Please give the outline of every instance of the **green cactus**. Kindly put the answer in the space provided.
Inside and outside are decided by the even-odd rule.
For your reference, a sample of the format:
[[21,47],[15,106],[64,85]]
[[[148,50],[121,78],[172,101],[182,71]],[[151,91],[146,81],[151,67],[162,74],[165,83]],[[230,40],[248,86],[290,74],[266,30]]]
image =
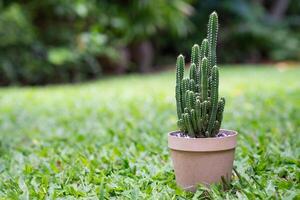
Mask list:
[[[208,36],[207,34],[208,42],[208,60],[210,68],[210,69],[214,66],[216,65],[216,46],[217,42],[218,26],[218,17],[216,12],[214,12],[210,15],[208,25]],[[211,70],[209,70],[209,75],[211,72]]]
[[208,96],[208,76],[207,72],[208,66],[207,68],[208,63],[207,59],[205,56],[202,60],[201,67],[201,84],[200,88],[201,88],[202,99],[203,101],[207,100]]
[[216,66],[215,65],[212,69],[212,75],[211,96],[211,111],[208,126],[208,131],[210,134],[214,126],[214,121],[215,123],[217,113],[218,97],[219,78],[219,76],[218,67]]
[[214,128],[213,133],[213,135],[217,135],[219,130],[220,129],[223,118],[223,114],[225,105],[225,98],[222,97],[219,101],[218,103],[218,107],[216,119],[216,122],[218,122]]
[[195,91],[196,85],[194,80],[192,79],[190,79],[189,82],[189,90],[191,91]]
[[202,42],[200,47],[196,44],[192,47],[190,71],[189,72],[189,78],[184,78],[184,73],[185,63],[183,55],[178,56],[176,64],[176,84],[175,91],[178,120],[178,126],[181,132],[190,136],[191,137],[215,137],[218,133],[222,122],[225,103],[224,97],[219,100],[218,87],[219,89],[219,73],[218,68],[216,65],[216,47],[218,28],[218,18],[217,13],[213,12],[209,18],[207,39],[205,38]]
[[176,66],[177,71],[176,72],[176,98],[177,112],[178,118],[181,118],[182,112],[184,108],[183,104],[182,106],[181,88],[182,81],[184,74],[184,70],[185,66],[184,62],[184,58],[181,54],[177,59]]
[[201,65],[201,62],[203,58],[208,56],[208,40],[205,38],[202,42],[200,50],[199,65]]
[[195,137],[195,134],[194,129],[192,125],[191,118],[189,114],[190,113],[184,113],[183,115],[183,119],[185,126],[186,126],[190,137]]
[[192,46],[191,57],[191,63],[193,63],[197,65],[199,64],[199,61],[200,49],[198,44],[194,44],[193,48]]
[[183,114],[184,108],[186,108],[186,103],[185,99],[186,95],[185,97],[186,91],[190,90],[189,89],[189,79],[187,78],[183,78],[181,82],[180,92],[181,94],[180,93],[181,100],[181,104],[182,108],[181,111]]

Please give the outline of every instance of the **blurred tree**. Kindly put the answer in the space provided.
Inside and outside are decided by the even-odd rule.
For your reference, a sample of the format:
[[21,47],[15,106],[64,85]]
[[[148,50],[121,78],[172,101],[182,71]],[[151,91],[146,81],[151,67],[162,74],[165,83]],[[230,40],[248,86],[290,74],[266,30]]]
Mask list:
[[[196,41],[199,43],[202,37],[205,37],[203,25],[207,19],[208,14],[213,10],[220,12],[221,29],[220,44],[225,47],[220,49],[220,58],[222,62],[257,62],[274,60],[275,61],[290,59],[291,60],[300,60],[300,1],[296,0],[278,0],[274,1],[270,0],[224,0],[220,1],[216,0],[204,0],[193,3],[196,10],[195,14],[191,18],[194,24],[199,24],[189,37],[189,41]],[[186,48],[184,45],[179,48]]]
[[254,62],[291,59],[300,61],[300,1],[296,0],[203,0],[199,1],[193,0],[42,0],[0,0],[0,84],[39,84],[63,82],[72,82],[97,77],[104,73],[122,73],[130,71],[148,72],[152,70],[153,60],[161,62],[170,54],[173,62],[174,55],[185,50],[185,54],[189,54],[189,47],[195,42],[200,43],[205,34],[207,17],[214,9],[220,13],[221,29],[220,45],[224,46],[219,54],[221,61],[230,62]]
[[[99,22],[99,23],[103,25],[110,38],[114,38],[115,42],[121,51],[122,59],[124,63],[130,63],[133,70],[137,67],[140,72],[147,72],[151,71],[153,57],[154,55],[152,41],[153,39],[157,38],[160,32],[165,31],[172,35],[181,36],[185,36],[188,32],[189,28],[191,25],[188,16],[192,14],[193,9],[190,5],[181,0],[135,0],[127,1],[121,0],[107,1],[103,0],[99,8],[103,14]],[[118,71],[124,71],[127,66],[118,66],[118,62],[114,69],[118,69]]]
[[191,8],[184,0],[155,0],[151,1],[145,0],[134,0],[130,1],[116,0],[111,1],[101,0],[42,0],[7,1],[3,0],[0,4],[0,59],[0,69],[1,75],[0,80],[2,84],[14,83],[29,84],[39,84],[51,82],[76,81],[100,75],[101,71],[112,71],[116,73],[122,73],[130,69],[140,67],[138,71],[145,72],[151,70],[153,55],[152,39],[161,31],[165,31],[170,34],[183,35],[187,33],[189,24],[188,13]]

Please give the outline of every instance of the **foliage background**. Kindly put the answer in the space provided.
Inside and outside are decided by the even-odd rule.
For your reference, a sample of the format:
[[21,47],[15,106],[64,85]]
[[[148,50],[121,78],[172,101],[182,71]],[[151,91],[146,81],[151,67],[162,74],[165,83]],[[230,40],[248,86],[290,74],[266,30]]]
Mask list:
[[180,52],[189,55],[189,49],[193,43],[201,41],[205,35],[208,14],[214,10],[219,13],[221,22],[220,51],[220,61],[228,63],[237,62],[267,62],[300,59],[300,2],[296,0],[279,0],[275,1],[267,0],[226,0],[222,1],[212,0],[204,0],[200,1],[192,0],[124,0],[42,0],[26,0],[22,1],[14,0],[0,0],[0,84],[40,84],[66,82],[74,82],[94,78],[111,73],[125,73],[134,71],[145,72],[153,71],[165,64],[174,63],[175,56]]

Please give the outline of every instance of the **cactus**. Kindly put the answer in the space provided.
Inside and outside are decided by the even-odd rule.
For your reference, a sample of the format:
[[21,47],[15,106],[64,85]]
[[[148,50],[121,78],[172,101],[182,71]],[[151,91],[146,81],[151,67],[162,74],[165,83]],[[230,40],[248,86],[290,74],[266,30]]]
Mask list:
[[203,101],[207,100],[208,96],[208,76],[207,72],[208,74],[207,60],[205,56],[202,60],[201,65],[201,76],[202,74],[201,81],[201,87],[200,85],[202,98]]
[[175,90],[176,96],[176,100],[177,112],[178,118],[181,118],[182,112],[184,108],[185,107],[181,104],[182,102],[181,90],[182,85],[182,81],[184,74],[184,70],[185,66],[184,61],[184,57],[181,55],[179,55],[177,60],[176,67],[177,71],[176,72],[176,92]]
[[200,45],[196,44],[192,47],[191,59],[191,63],[195,63],[197,66],[199,63],[199,57],[200,51],[199,46]]
[[211,109],[209,121],[208,126],[208,132],[211,133],[211,132],[214,127],[214,126],[216,119],[217,112],[218,98],[218,91],[219,79],[218,68],[219,67],[215,66],[212,68],[211,91]]
[[191,63],[188,77],[184,77],[185,61],[182,55],[178,56],[176,64],[176,84],[175,91],[177,110],[178,122],[178,126],[181,132],[191,137],[214,137],[218,134],[222,121],[225,104],[225,100],[223,97],[219,99],[219,72],[216,60],[216,50],[218,27],[218,17],[216,12],[213,12],[209,17],[207,38],[203,40],[200,47],[197,43],[192,47],[191,56]]
[[208,56],[208,40],[205,38],[202,42],[200,50],[199,62],[199,66],[200,65],[203,58]]
[[[210,68],[211,68],[216,65],[216,46],[217,42],[218,24],[218,17],[216,12],[214,12],[210,15],[208,25],[208,36],[207,34],[208,42],[208,60]],[[210,69],[209,74],[211,71]]]

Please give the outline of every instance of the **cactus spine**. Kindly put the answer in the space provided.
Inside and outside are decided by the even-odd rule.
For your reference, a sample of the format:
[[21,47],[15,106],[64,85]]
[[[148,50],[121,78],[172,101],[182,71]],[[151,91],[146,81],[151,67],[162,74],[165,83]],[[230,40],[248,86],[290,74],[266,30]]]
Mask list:
[[219,73],[216,61],[216,50],[218,27],[218,17],[216,12],[213,12],[209,17],[207,38],[203,40],[200,47],[196,44],[192,47],[191,56],[191,63],[188,77],[184,77],[184,73],[185,63],[183,55],[178,56],[176,64],[176,84],[175,91],[177,110],[178,122],[178,126],[181,131],[191,137],[215,137],[218,133],[222,122],[225,103],[224,97],[219,100],[218,88],[219,90]]

